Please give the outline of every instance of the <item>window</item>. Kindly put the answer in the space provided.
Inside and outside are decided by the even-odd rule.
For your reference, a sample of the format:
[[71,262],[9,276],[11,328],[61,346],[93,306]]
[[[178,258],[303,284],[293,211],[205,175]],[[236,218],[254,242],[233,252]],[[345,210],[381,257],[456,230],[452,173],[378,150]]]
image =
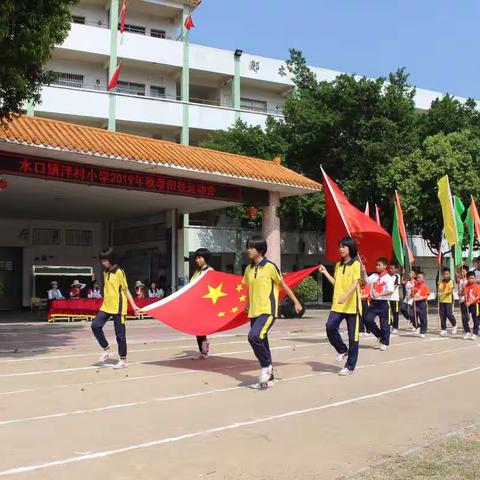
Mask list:
[[86,18],[84,16],[72,15],[72,22],[78,24],[85,24],[86,22]]
[[117,88],[117,92],[135,95],[141,96],[145,96],[145,86],[146,85],[132,82],[119,81],[118,84]]
[[[124,27],[127,32],[140,34],[145,35],[146,33],[146,28],[143,26],[134,25],[130,24],[125,24]],[[120,28],[120,23],[118,26],[119,30]]]
[[150,85],[150,95],[153,97],[161,98],[165,98],[166,94],[166,92],[165,87],[157,86],[152,85],[151,87]]
[[165,39],[166,37],[166,32],[165,30],[153,29],[152,27],[151,31],[151,35],[152,37]]
[[266,112],[267,110],[267,102],[265,101],[258,100],[246,98],[241,98],[240,107],[242,109],[260,112]]
[[53,72],[58,76],[52,83],[52,84],[72,87],[79,88],[83,87],[84,76],[80,74],[75,74],[60,72]]
[[66,245],[71,246],[92,246],[92,231],[88,230],[66,230]]
[[60,245],[60,231],[57,229],[43,229],[37,228],[33,229],[32,242],[35,245]]

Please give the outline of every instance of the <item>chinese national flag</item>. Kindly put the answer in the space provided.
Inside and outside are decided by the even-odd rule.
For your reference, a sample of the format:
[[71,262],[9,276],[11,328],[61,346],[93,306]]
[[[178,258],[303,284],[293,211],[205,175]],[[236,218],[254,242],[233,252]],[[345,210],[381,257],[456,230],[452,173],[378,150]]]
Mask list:
[[[242,276],[215,271],[209,271],[172,295],[142,309],[143,312],[177,330],[193,335],[207,335],[235,328],[249,321],[245,309],[248,302],[248,288],[242,281]],[[285,275],[284,280],[290,288],[294,288],[304,279],[319,268],[315,266],[305,270],[295,272]],[[280,299],[286,294],[281,290]]]
[[120,13],[120,30],[123,35],[125,28],[126,7],[126,0],[123,0],[123,1]]
[[391,260],[393,248],[391,236],[375,221],[350,204],[344,193],[340,189],[328,176],[322,169],[324,180],[324,189],[326,204],[326,250],[325,257],[330,261],[334,262],[339,260],[338,247],[339,240],[346,236],[351,236],[356,242],[359,254],[368,271],[375,271],[376,258],[383,257]]
[[118,85],[119,76],[121,67],[122,64],[120,63],[115,70],[109,81],[107,86],[107,90],[110,90],[114,88]]
[[185,21],[184,25],[187,30],[192,30],[190,29],[195,28],[195,24],[194,23],[191,15],[188,15],[185,20]]

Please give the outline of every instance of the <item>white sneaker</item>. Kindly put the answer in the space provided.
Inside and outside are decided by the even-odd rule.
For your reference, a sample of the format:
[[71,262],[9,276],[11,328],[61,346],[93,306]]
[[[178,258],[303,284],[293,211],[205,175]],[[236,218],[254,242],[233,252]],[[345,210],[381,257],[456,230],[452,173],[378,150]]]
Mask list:
[[368,335],[366,332],[361,332],[360,331],[359,336],[364,337]]
[[420,328],[416,328],[415,330],[415,334],[420,334]]
[[470,338],[471,340],[475,340],[477,337],[477,335],[472,333],[471,337]]
[[392,329],[391,334],[396,335],[398,335],[398,329]]
[[464,340],[468,340],[471,339],[472,334],[469,332],[468,332],[464,334],[463,338]]
[[380,344],[380,350],[382,351],[386,351],[388,348],[388,346],[383,344]]
[[195,358],[194,356],[194,360],[204,360],[208,358],[208,354],[203,353],[199,353]]
[[347,354],[345,353],[340,353],[342,354],[338,354],[336,358],[336,362],[340,363],[347,359]]
[[202,342],[202,352],[204,355],[208,355],[209,351],[209,342],[206,340]]
[[115,364],[113,368],[116,369],[122,369],[127,368],[127,364],[126,360],[121,359],[120,358],[116,364]]
[[101,355],[99,359],[99,362],[104,362],[110,358],[111,353],[109,349],[105,350],[104,351]]
[[412,332],[416,332],[417,328],[413,325],[411,325],[411,328],[410,328]]
[[440,336],[447,336],[447,330],[441,330],[440,332]]
[[455,327],[452,327],[451,334],[453,336],[455,336],[457,333],[457,326],[453,326]]
[[425,338],[426,336],[426,334],[420,334],[420,338]]
[[347,376],[352,374],[354,372],[345,367],[341,369],[338,374],[340,376]]
[[250,386],[250,388],[257,389],[265,389],[273,386],[274,384],[274,379],[273,368],[270,364],[270,367],[262,368],[259,375],[258,382]]

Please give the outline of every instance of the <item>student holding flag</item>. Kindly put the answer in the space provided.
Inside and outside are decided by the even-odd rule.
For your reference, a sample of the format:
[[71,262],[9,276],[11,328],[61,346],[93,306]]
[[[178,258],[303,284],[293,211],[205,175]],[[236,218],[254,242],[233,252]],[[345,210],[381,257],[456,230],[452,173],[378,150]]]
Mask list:
[[427,333],[428,326],[427,311],[427,301],[430,294],[430,291],[425,281],[425,273],[419,272],[417,275],[416,283],[413,289],[413,296],[414,306],[416,318],[418,318],[420,323],[420,329],[419,333],[421,338],[425,338]]
[[438,286],[439,306],[439,313],[441,324],[440,336],[447,336],[447,319],[449,320],[452,326],[452,335],[456,335],[457,331],[457,323],[453,311],[453,301],[454,283],[450,276],[451,272],[449,268],[446,267],[442,269],[443,277]]
[[398,273],[398,265],[395,263],[391,263],[389,267],[389,272],[390,276],[394,279],[394,290],[391,296],[390,305],[390,310],[392,329],[391,333],[395,335],[398,334],[399,324],[400,300],[400,276]]
[[[468,315],[464,321],[463,326],[465,334],[463,339],[468,340],[468,339],[475,340],[477,337],[479,330],[480,312],[479,308],[480,300],[480,286],[476,281],[475,272],[469,271],[467,277],[467,284],[465,287],[465,304],[467,308]],[[473,322],[473,332],[470,328],[469,323],[470,315]]]

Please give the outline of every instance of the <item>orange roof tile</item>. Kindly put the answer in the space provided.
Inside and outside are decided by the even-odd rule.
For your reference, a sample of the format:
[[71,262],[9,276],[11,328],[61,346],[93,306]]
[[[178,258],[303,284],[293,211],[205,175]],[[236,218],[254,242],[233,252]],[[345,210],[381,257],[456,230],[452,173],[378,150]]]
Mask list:
[[276,163],[276,162],[202,148],[182,145],[165,141],[64,122],[38,117],[21,116],[13,119],[5,129],[0,128],[0,142],[18,143],[34,146],[59,149],[71,152],[100,156],[108,158],[146,162],[167,167],[180,168],[198,172],[202,172],[282,185],[317,191],[322,190],[320,184]]

